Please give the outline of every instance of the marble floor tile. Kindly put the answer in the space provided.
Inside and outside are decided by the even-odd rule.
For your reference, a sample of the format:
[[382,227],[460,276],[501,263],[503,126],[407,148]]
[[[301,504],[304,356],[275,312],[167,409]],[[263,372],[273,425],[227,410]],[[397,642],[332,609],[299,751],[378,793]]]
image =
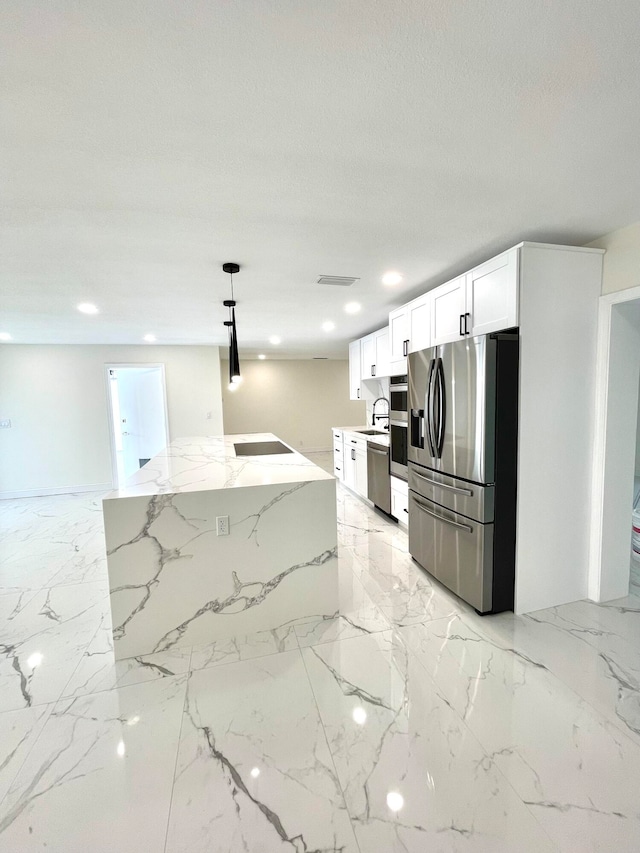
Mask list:
[[476,851],[554,851],[556,847],[520,800],[424,670],[391,631],[318,646],[302,651],[362,853],[385,851],[465,850]]
[[462,717],[488,755],[484,765],[498,768],[560,849],[587,851],[631,851],[640,849],[640,816],[636,786],[628,784],[630,779],[640,779],[640,747],[554,676],[547,667],[524,654],[490,639],[463,615],[403,629],[401,635],[435,681],[452,708]]
[[[79,584],[41,589],[12,619],[0,623],[0,711],[29,707],[57,700],[101,623],[108,618],[108,596],[102,584]],[[4,607],[11,596],[2,596],[0,606]]]
[[57,703],[0,808],[0,849],[28,853],[45,849],[67,853],[86,851],[133,853],[163,851],[187,680],[184,676],[102,692]]
[[48,717],[53,705],[40,705],[35,707],[0,713],[0,803],[3,801],[42,729]]
[[294,626],[290,624],[278,628],[192,646],[191,652],[191,661],[190,666],[192,670],[204,669],[213,666],[256,658],[298,648],[298,644]]
[[520,617],[504,613],[489,619],[477,619],[476,623],[483,632],[503,646],[509,646],[547,668],[626,733],[640,743],[640,640],[636,640],[629,626],[607,626],[607,620],[618,615],[618,609],[607,606],[597,607],[595,613],[582,602],[539,611]]
[[190,676],[174,786],[166,853],[238,853],[248,851],[341,851],[355,853],[358,849],[300,653],[296,650],[257,659],[200,670]]
[[186,674],[189,670],[190,658],[190,649],[172,649],[162,653],[119,660],[115,660],[111,631],[107,629],[98,631],[84,652],[75,670],[62,692],[62,697],[74,697],[144,682]]

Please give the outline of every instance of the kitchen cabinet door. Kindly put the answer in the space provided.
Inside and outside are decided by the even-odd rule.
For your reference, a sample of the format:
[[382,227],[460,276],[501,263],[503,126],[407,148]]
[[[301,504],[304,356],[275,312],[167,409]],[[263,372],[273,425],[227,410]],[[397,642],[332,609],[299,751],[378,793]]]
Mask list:
[[431,328],[432,294],[430,292],[409,303],[408,308],[409,341],[408,348],[408,352],[416,352],[431,346]]
[[406,357],[408,352],[409,340],[408,306],[402,306],[389,313],[389,345],[390,375],[398,375],[405,374],[407,369],[407,362]]
[[432,291],[431,340],[429,345],[433,346],[457,340],[464,336],[464,316],[466,312],[466,276],[462,275]]
[[354,491],[356,490],[356,450],[347,443],[345,442],[343,454],[343,483]]
[[369,379],[375,376],[376,347],[375,340],[375,332],[361,339],[360,338],[361,350],[361,379]]
[[375,349],[375,377],[384,377],[389,376],[390,365],[389,352],[389,335],[388,326],[374,333]]
[[356,492],[366,499],[368,496],[368,483],[367,460],[367,451],[355,450],[355,483],[354,487]]
[[518,326],[518,271],[519,249],[515,248],[477,267],[467,275],[466,314],[466,332],[471,336],[485,334]]
[[360,339],[349,343],[349,393],[351,401],[361,399],[361,350]]

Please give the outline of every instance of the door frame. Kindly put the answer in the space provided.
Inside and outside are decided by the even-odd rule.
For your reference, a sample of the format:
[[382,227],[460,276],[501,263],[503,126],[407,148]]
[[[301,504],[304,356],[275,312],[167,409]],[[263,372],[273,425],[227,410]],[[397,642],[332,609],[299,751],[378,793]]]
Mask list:
[[117,463],[117,456],[114,427],[114,417],[111,394],[110,379],[110,370],[159,368],[160,372],[163,393],[164,429],[168,445],[170,438],[166,386],[165,363],[145,362],[143,363],[105,363],[104,381],[106,390],[108,421],[112,476],[112,489],[119,489]]
[[[591,526],[588,574],[588,595],[590,599],[600,602],[626,596],[628,592],[628,575],[625,587],[622,575],[605,559],[604,550],[607,534],[613,525],[605,516],[605,496],[608,483],[611,477],[607,470],[608,454],[615,441],[615,436],[609,434],[607,404],[608,406],[610,371],[615,368],[611,350],[612,336],[612,320],[614,307],[626,303],[640,300],[640,286],[603,295],[599,298],[594,426],[591,507]],[[631,519],[632,507],[630,503],[628,512],[629,544],[631,539]],[[635,459],[630,463],[635,468]],[[632,556],[629,549],[629,563]]]

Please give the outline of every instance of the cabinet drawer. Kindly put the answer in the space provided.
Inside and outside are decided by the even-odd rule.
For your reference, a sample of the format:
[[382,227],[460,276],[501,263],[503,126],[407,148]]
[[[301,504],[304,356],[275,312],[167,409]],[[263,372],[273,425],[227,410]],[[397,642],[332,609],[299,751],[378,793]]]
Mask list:
[[343,437],[343,432],[340,430],[332,430],[332,433],[334,442],[338,441],[342,443]]
[[338,441],[334,440],[334,446],[333,444],[334,453],[339,455],[342,459],[343,449],[343,443],[341,439],[338,443]]
[[408,525],[408,492],[403,493],[392,486],[391,491],[391,515],[395,517],[401,524]]
[[340,460],[339,464],[334,463],[334,476],[338,479],[342,481],[344,479],[344,475],[342,463]]

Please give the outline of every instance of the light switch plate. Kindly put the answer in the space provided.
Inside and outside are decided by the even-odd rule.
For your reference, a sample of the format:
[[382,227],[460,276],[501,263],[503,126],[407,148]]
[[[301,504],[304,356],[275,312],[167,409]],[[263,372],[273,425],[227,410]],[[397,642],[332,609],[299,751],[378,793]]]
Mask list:
[[0,429],[7,429],[11,428],[11,420],[9,419],[3,419],[5,420],[0,420]]

